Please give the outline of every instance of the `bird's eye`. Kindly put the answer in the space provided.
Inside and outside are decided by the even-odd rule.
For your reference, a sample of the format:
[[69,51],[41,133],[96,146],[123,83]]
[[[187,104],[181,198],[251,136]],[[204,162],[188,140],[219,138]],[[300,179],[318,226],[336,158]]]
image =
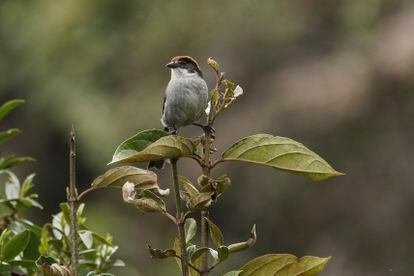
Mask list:
[[179,63],[180,64],[182,65],[186,64],[186,61],[184,60],[180,60]]

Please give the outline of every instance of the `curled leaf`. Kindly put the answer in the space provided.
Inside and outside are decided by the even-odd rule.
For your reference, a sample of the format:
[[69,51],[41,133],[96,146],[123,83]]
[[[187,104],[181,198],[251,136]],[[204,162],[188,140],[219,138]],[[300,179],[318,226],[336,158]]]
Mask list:
[[228,248],[228,252],[229,254],[237,252],[242,251],[251,247],[256,243],[257,237],[256,229],[256,225],[253,225],[252,229],[250,233],[250,237],[246,241],[229,245]]
[[174,249],[169,249],[165,250],[157,249],[152,248],[149,244],[147,244],[148,250],[151,256],[151,258],[157,259],[161,259],[171,257],[175,257],[176,255],[176,253]]
[[204,193],[200,193],[195,196],[189,198],[189,200],[187,203],[188,207],[193,211],[197,211],[204,210],[210,207],[213,201],[212,197],[214,193],[210,192],[202,192]]
[[189,179],[183,176],[178,176],[178,179],[181,186],[190,196],[191,197],[193,197],[200,193],[199,192],[195,186],[193,185]]
[[36,264],[40,271],[44,273],[45,276],[70,276],[72,275],[71,271],[68,267],[61,265],[58,264],[57,261],[50,257],[40,256],[38,260],[37,259]]
[[124,201],[133,205],[142,211],[147,212],[165,212],[166,210],[165,204],[163,200],[154,193],[149,190],[142,190],[138,196],[134,184],[130,182],[126,182],[122,188],[122,192]]
[[244,161],[269,166],[295,174],[302,175],[312,180],[324,180],[333,176],[339,176],[344,174],[335,170],[323,159],[318,155],[301,144],[289,138],[270,135],[268,134],[258,134],[241,139],[224,152],[222,156],[223,160],[231,160]]

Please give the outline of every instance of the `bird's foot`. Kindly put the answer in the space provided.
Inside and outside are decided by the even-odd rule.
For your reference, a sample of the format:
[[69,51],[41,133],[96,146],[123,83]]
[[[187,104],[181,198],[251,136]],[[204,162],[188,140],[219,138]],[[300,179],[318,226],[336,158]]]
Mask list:
[[177,135],[178,134],[178,130],[174,128],[164,127],[164,131],[166,131],[173,135]]
[[214,139],[215,137],[215,133],[216,131],[213,126],[209,125],[204,125],[196,123],[193,123],[193,125],[197,126],[203,129],[205,132],[210,133],[212,138]]

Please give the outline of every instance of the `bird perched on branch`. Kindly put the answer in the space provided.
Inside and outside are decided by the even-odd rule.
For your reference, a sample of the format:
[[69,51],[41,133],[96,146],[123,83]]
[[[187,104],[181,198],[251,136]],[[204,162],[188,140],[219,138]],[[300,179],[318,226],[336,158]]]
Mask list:
[[[209,131],[213,131],[210,127],[199,121],[206,120],[206,110],[209,100],[209,95],[208,88],[201,71],[196,60],[189,56],[176,56],[165,66],[171,68],[171,78],[166,88],[162,111],[162,115],[161,122],[165,129],[176,135],[179,128],[192,124],[201,127],[205,130]],[[163,161],[150,162],[149,167],[163,168]]]
[[209,99],[209,94],[207,86],[197,62],[191,56],[176,56],[165,66],[171,68],[171,78],[167,86],[164,99],[162,116],[161,121],[164,126],[175,133],[181,127],[193,124],[202,127],[207,127],[197,122],[202,119],[206,119],[205,112]]

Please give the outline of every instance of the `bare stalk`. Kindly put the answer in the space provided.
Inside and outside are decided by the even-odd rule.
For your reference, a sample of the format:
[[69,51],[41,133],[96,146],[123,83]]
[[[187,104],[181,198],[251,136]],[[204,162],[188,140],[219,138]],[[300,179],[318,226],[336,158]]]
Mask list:
[[[204,147],[205,149],[205,153],[203,165],[203,174],[207,176],[208,178],[210,175],[210,158],[211,138],[211,134],[208,130],[205,133],[205,143]],[[208,218],[209,214],[208,210],[205,210],[201,211],[201,246],[204,247],[208,247],[209,232],[209,228],[208,224],[204,218]],[[201,276],[209,275],[208,274],[208,256],[207,252],[203,254],[201,261],[201,272],[202,270]]]
[[185,238],[184,224],[185,220],[183,214],[180,194],[178,177],[177,166],[177,159],[173,159],[175,160],[171,160],[172,168],[172,172],[174,188],[175,195],[176,211],[176,218],[178,230],[178,236],[180,245],[181,257],[181,262],[182,272],[183,276],[189,276],[189,271],[187,255],[186,249]]
[[77,221],[76,212],[77,214],[78,202],[76,184],[76,144],[74,128],[72,125],[69,142],[70,147],[69,158],[69,185],[68,192],[67,196],[70,209],[70,226],[71,248],[71,270],[73,276],[79,276],[79,257],[78,242]]
[[[212,146],[212,133],[211,131],[217,114],[215,109],[212,105],[210,108],[210,112],[208,116],[208,124],[209,128],[205,128],[204,154],[204,158],[202,161],[203,174],[208,177],[210,177],[210,172],[213,167],[211,163],[210,153]],[[204,218],[208,218],[209,214],[208,210],[203,210],[205,211],[201,211],[201,247],[208,247],[209,235],[209,228],[208,224]],[[201,276],[205,276],[209,274],[208,260],[208,256],[207,252],[203,254],[201,261]],[[215,90],[219,89],[223,77],[222,73],[217,72],[216,79],[216,83]]]

